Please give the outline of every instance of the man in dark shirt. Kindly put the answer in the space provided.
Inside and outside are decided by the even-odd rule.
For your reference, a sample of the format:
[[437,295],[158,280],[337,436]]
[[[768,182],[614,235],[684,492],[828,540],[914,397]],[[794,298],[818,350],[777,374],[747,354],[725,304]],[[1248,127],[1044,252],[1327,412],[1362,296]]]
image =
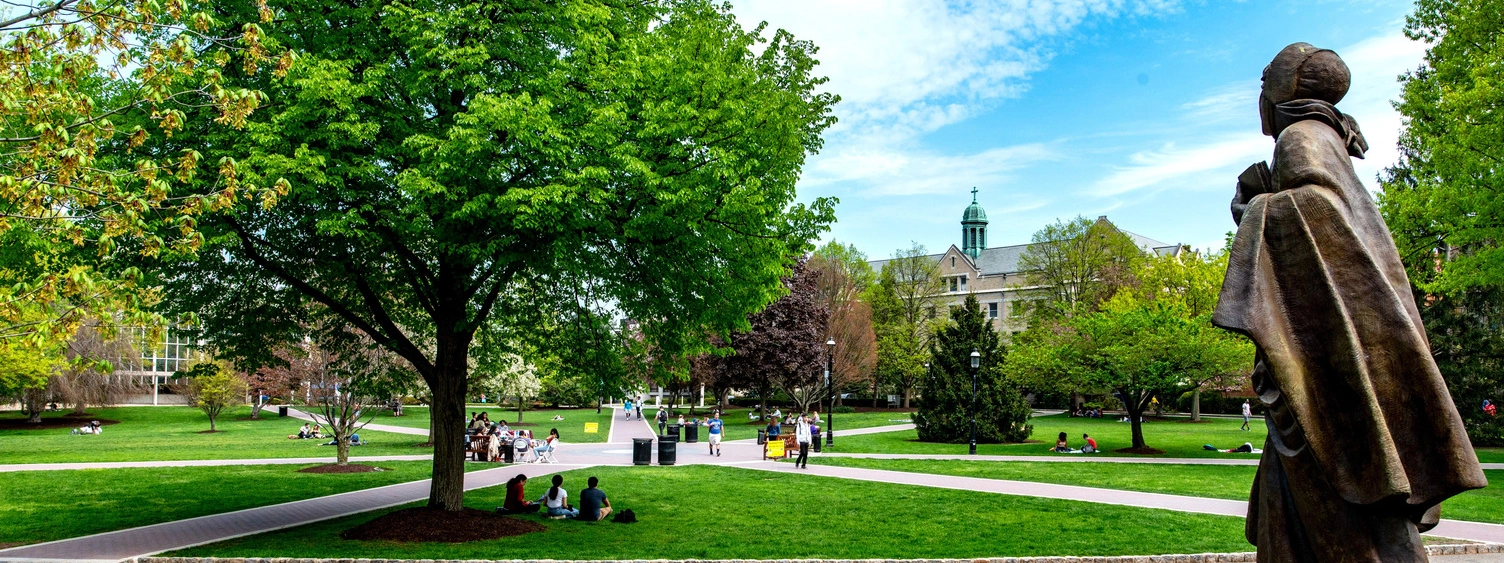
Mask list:
[[609,501],[605,493],[597,488],[599,478],[592,476],[587,479],[588,488],[580,492],[579,515],[574,519],[582,521],[596,521],[603,520],[612,513]]

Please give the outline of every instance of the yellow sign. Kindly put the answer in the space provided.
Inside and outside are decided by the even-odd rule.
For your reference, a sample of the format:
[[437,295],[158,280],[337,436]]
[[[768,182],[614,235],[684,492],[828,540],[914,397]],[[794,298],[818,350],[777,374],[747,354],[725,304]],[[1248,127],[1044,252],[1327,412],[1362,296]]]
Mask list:
[[584,433],[598,433],[599,427],[599,423],[595,422],[588,422],[584,424]]
[[776,437],[767,441],[765,457],[768,458],[779,458],[785,456],[785,443]]

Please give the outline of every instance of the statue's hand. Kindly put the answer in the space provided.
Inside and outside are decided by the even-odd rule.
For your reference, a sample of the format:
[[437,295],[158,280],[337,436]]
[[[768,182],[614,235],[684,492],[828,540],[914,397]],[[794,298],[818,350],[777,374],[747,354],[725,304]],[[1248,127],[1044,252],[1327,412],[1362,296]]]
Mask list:
[[1258,195],[1273,192],[1271,173],[1267,163],[1262,161],[1249,166],[1239,177],[1235,195],[1231,204],[1231,209],[1235,223],[1239,224],[1248,204]]

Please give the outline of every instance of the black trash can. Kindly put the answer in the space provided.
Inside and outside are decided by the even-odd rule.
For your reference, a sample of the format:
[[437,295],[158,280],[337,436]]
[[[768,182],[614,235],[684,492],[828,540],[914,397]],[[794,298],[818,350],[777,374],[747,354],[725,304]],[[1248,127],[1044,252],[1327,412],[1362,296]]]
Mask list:
[[757,437],[756,441],[757,445],[764,445],[766,442],[766,430],[762,429],[757,429]]
[[288,417],[289,406],[278,406],[277,408],[279,417]]
[[820,434],[814,433],[811,438],[812,440],[812,450],[817,453],[822,451],[822,440]]
[[669,423],[667,427],[666,435],[670,437],[675,441],[679,441],[681,436],[681,425],[674,423]]
[[659,436],[658,455],[660,465],[675,465],[676,461],[676,452],[677,440],[670,436]]
[[640,438],[633,438],[633,465],[650,465],[652,454],[652,439]]
[[683,441],[686,443],[698,443],[699,425],[697,424],[690,424],[685,426],[682,428],[683,436]]
[[[501,443],[499,448],[502,454],[502,461],[506,464],[511,464],[515,463],[515,449],[513,441],[507,440],[503,440]],[[501,437],[496,437],[495,439],[501,439]]]

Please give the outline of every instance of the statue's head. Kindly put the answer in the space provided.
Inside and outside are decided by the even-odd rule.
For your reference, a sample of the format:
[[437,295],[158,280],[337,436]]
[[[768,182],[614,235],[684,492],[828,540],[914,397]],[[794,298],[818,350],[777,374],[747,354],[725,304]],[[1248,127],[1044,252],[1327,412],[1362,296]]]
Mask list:
[[1260,110],[1264,134],[1273,136],[1278,134],[1272,122],[1273,105],[1299,99],[1316,99],[1332,104],[1338,103],[1347,93],[1351,79],[1349,69],[1336,53],[1330,50],[1317,48],[1307,43],[1294,43],[1284,48],[1264,70],[1262,92],[1260,98]]

